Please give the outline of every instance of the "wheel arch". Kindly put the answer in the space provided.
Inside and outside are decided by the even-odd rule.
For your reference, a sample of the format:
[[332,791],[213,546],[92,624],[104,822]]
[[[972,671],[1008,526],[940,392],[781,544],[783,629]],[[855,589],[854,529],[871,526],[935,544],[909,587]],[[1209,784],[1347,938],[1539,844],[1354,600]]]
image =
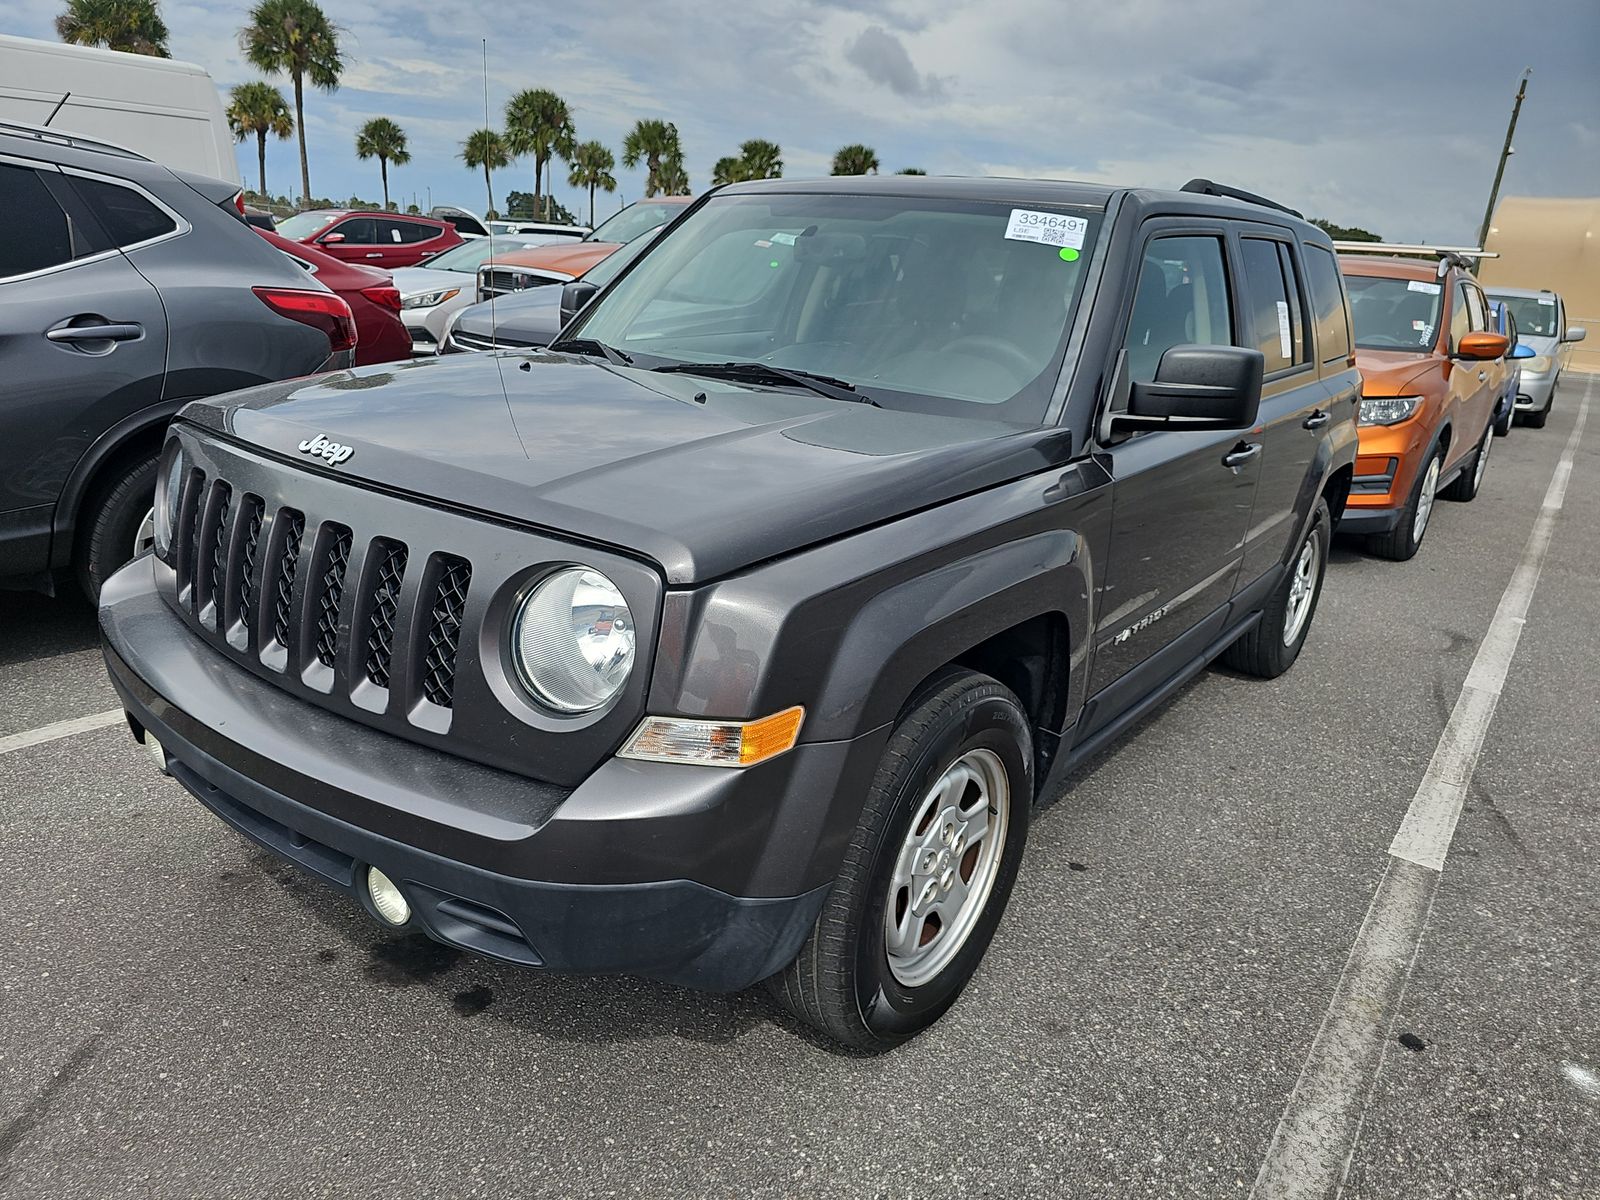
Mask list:
[[61,568],[71,564],[79,530],[79,518],[87,502],[100,493],[119,470],[143,457],[158,455],[169,422],[188,400],[163,401],[124,418],[102,434],[80,458],[70,474],[56,505],[52,529],[51,567]]

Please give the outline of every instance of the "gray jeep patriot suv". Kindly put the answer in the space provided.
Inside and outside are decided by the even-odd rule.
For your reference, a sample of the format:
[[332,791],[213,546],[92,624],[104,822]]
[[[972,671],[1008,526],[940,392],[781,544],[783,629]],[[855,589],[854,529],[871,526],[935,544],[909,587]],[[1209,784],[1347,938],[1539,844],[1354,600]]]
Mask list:
[[1293,214],[1201,181],[1175,194],[1056,182],[886,177],[735,185],[709,194],[589,304],[548,349],[415,362],[251,389],[184,408],[160,458],[155,549],[107,581],[100,610],[106,660],[136,736],[163,768],[223,819],[268,849],[349,893],[377,920],[515,964],[548,970],[634,973],[724,991],[764,981],[798,1017],[847,1045],[889,1046],[928,1025],[951,1004],[985,952],[1014,883],[1035,800],[1218,656],[1241,672],[1272,678],[1294,663],[1315,613],[1332,529],[1352,480],[1357,395],[1346,300],[1328,238]]

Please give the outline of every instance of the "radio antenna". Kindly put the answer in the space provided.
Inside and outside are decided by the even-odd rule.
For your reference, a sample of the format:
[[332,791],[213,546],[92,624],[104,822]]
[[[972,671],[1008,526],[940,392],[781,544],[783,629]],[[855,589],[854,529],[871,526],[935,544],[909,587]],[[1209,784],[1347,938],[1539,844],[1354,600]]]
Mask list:
[[[487,68],[487,42],[486,37],[482,39],[482,78],[485,120],[484,130],[490,130],[490,110]],[[498,329],[495,313],[495,290],[492,268],[489,273],[489,298],[491,329],[491,353],[498,350]],[[485,225],[489,241],[489,255],[486,262],[492,265],[494,258],[494,231],[492,222],[486,217]],[[486,197],[492,209],[492,189]]]

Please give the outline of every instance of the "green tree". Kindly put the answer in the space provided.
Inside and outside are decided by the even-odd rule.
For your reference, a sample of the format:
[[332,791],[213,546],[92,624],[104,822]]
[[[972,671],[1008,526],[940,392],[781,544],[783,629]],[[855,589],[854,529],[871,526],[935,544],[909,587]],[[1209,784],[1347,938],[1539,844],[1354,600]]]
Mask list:
[[269,135],[286,140],[293,132],[294,122],[285,99],[277,88],[265,82],[255,81],[232,87],[226,117],[236,141],[243,142],[253,135],[257,138],[260,194],[268,195],[265,172],[267,139]]
[[165,58],[170,57],[168,46],[169,33],[155,0],[68,0],[66,10],[56,18],[55,27],[64,43],[86,46],[101,46],[114,50]]
[[356,134],[355,147],[358,158],[363,161],[375,157],[379,160],[383,191],[383,206],[386,211],[389,207],[389,195],[387,171],[390,162],[403,166],[411,159],[404,130],[394,120],[384,117],[369,119]]
[[587,141],[576,146],[572,159],[568,179],[569,187],[587,189],[589,198],[589,225],[594,226],[594,195],[597,188],[610,193],[616,190],[617,184],[614,176],[615,160],[613,153],[599,141]]
[[741,143],[739,156],[743,167],[745,179],[756,180],[782,177],[783,165],[781,148],[777,143],[763,139],[752,139]]
[[712,185],[717,186],[740,182],[747,178],[745,171],[745,164],[740,156],[724,156],[715,163],[712,173]]
[[899,170],[895,174],[911,176],[926,176],[927,172],[924,169],[915,167],[907,167]]
[[266,73],[288,73],[293,83],[295,124],[298,135],[303,199],[311,200],[303,105],[304,85],[308,79],[313,86],[328,93],[336,90],[345,64],[339,46],[339,30],[313,0],[261,0],[249,13],[249,23],[240,32],[240,46],[248,62]]
[[1345,227],[1320,218],[1314,218],[1311,223],[1328,233],[1331,239],[1345,241],[1379,242],[1383,240],[1380,235],[1360,227]]
[[854,176],[878,173],[880,164],[874,148],[861,144],[851,144],[841,147],[834,155],[831,174],[835,176]]
[[[687,178],[682,169],[682,153],[676,128],[673,123],[655,119],[640,119],[626,137],[622,157],[622,166],[631,169],[644,162],[647,172],[645,195],[651,197],[661,194],[678,194],[664,186],[669,182],[683,182],[683,191],[687,191]],[[666,180],[662,177],[664,165],[675,178]]]
[[675,148],[662,161],[660,178],[663,194],[673,196],[690,195],[690,183],[681,149]]
[[468,168],[483,168],[488,201],[487,208],[492,211],[494,207],[491,170],[506,168],[510,163],[510,153],[503,136],[495,130],[485,128],[474,131],[464,142],[460,156]]
[[[575,146],[575,134],[571,112],[566,102],[553,92],[546,89],[529,89],[514,95],[506,106],[506,142],[511,153],[518,156],[531,154],[535,161],[535,205],[544,195],[546,165],[554,155],[570,162]],[[550,209],[547,198],[543,209],[548,221]]]

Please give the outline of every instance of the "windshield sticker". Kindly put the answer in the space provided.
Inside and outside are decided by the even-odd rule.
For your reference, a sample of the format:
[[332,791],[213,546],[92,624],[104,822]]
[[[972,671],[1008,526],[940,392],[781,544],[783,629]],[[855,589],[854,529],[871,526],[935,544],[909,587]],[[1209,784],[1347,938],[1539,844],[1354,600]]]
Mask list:
[[1428,328],[1428,324],[1426,321],[1419,319],[1414,319],[1412,322],[1412,327],[1414,331],[1423,331]]
[[1434,335],[1434,326],[1430,324],[1424,324],[1421,331],[1420,344],[1426,345],[1431,343]]
[[782,232],[772,234],[770,241],[776,244],[791,246],[795,244],[798,235],[792,233]]
[[1289,307],[1286,301],[1276,301],[1280,349],[1281,355],[1286,359],[1292,361],[1292,340]]
[[1439,295],[1441,291],[1441,285],[1437,282],[1410,280],[1407,285],[1409,291],[1418,292],[1431,295]]
[[1078,260],[1080,256],[1080,250],[1067,246],[1063,246],[1059,251],[1059,257],[1064,261],[1070,262]]
[[1012,209],[1004,236],[1008,240],[1026,241],[1079,250],[1083,247],[1087,230],[1087,222],[1085,218],[1032,210]]
[[1555,307],[1555,301],[1553,298],[1543,297],[1537,297],[1537,303],[1543,306]]

